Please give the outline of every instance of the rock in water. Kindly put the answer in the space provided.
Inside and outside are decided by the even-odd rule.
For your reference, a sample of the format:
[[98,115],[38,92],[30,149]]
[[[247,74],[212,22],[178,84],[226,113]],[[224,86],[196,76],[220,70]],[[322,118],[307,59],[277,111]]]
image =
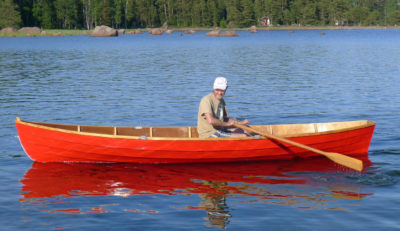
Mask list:
[[110,27],[103,25],[99,26],[96,26],[94,30],[91,35],[94,37],[107,37],[118,36],[117,30],[114,29]]

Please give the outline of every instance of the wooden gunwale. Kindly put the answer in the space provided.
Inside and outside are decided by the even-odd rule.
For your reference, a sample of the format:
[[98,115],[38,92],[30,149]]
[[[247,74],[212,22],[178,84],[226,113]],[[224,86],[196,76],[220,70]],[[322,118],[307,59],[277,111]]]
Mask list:
[[[106,138],[129,139],[144,139],[140,136],[120,135],[117,134],[117,130],[118,126],[103,126],[106,127],[113,128],[115,133],[111,135],[107,134],[87,132],[81,131],[81,125],[70,125],[78,127],[76,131],[66,129],[50,127],[50,126],[55,125],[66,125],[68,124],[45,123],[38,124],[34,122],[26,121],[22,121],[18,116],[15,122],[24,125],[47,130],[79,135],[88,136],[102,137]],[[225,140],[251,140],[255,137],[246,137],[224,138],[204,138],[192,137],[191,131],[188,137],[153,137],[153,127],[142,127],[150,129],[150,135],[144,140],[153,140],[186,141],[203,141],[210,140],[208,141]],[[366,124],[346,128],[327,130],[329,131],[318,132],[318,129],[318,128],[315,129],[317,132],[312,132],[302,133],[287,135],[280,135],[283,137],[300,137],[313,136],[337,133],[365,128],[373,126],[376,124],[374,121],[366,120],[361,120]],[[267,130],[271,131],[271,125],[253,125],[256,126],[266,126]],[[323,123],[308,123],[313,125],[314,127],[318,127],[316,124],[325,124]],[[164,128],[183,128],[181,127],[161,127]],[[345,121],[348,122],[362,122],[360,121]],[[188,126],[188,130],[191,130],[192,127]],[[325,123],[328,124],[336,123],[337,122]],[[87,125],[93,127],[101,127],[97,126]],[[284,125],[290,125],[289,123]]]

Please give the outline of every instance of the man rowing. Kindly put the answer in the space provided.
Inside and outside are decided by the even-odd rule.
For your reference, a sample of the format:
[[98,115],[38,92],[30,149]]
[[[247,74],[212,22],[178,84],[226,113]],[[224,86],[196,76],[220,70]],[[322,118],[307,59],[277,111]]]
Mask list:
[[241,129],[235,128],[234,124],[248,125],[249,121],[246,119],[242,121],[238,121],[234,119],[228,117],[228,115],[225,102],[223,98],[226,92],[228,87],[228,83],[226,78],[222,77],[217,77],[214,82],[213,88],[213,92],[207,95],[202,98],[199,106],[198,117],[198,121],[197,128],[199,135],[199,137],[204,138],[210,137],[214,138],[221,137],[245,137],[249,135]]

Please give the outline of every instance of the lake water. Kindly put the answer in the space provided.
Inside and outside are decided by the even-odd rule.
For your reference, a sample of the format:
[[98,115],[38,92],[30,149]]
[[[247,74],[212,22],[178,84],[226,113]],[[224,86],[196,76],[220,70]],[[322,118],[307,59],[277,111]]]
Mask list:
[[[125,35],[114,38],[94,38],[87,36],[18,38],[0,38],[0,230],[246,230],[400,230],[400,93],[400,30],[345,30],[341,31],[325,31],[327,35],[320,35],[321,31],[264,31],[254,34],[245,31],[239,32],[239,37],[209,38],[202,32],[191,35],[175,33],[161,36],[143,35]],[[369,153],[372,164],[362,173],[355,173],[322,158],[308,161],[294,161],[207,165],[66,164],[47,164],[33,163],[24,153],[19,143],[14,121],[16,116],[33,121],[94,125],[155,126],[196,125],[199,99],[211,91],[213,80],[218,76],[228,77],[230,87],[225,98],[231,116],[249,119],[252,124],[301,123],[370,119],[377,122]]]

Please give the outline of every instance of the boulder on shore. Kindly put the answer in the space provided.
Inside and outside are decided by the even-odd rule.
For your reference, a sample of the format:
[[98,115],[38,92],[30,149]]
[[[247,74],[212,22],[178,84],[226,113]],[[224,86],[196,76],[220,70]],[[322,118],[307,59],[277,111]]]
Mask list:
[[257,33],[257,27],[253,25],[253,26],[250,27],[250,32],[253,33]]
[[218,35],[221,37],[237,37],[238,35],[236,31],[226,31],[221,33]]
[[107,37],[118,36],[118,31],[110,27],[103,25],[100,26],[96,26],[94,30],[91,35],[91,36],[96,37]]
[[125,33],[125,29],[119,29],[118,31],[118,35],[126,34]]
[[163,31],[161,29],[157,28],[155,29],[150,29],[152,30],[148,33],[151,33],[153,35],[162,35],[163,33]]
[[17,31],[23,33],[27,33],[31,34],[36,33],[40,34],[43,31],[40,28],[36,27],[24,27],[20,29]]
[[206,36],[213,37],[236,37],[239,35],[234,31],[233,30],[229,31],[222,32],[217,28],[215,29],[214,30],[207,33],[206,32]]
[[187,30],[183,33],[188,34],[194,34],[195,32],[195,30],[191,29]]
[[206,32],[206,36],[212,37],[216,37],[219,36],[220,32],[219,28],[215,28],[215,29],[207,33]]
[[6,27],[8,28],[3,28],[1,31],[1,32],[6,33],[13,33],[18,31],[16,29],[11,27]]

